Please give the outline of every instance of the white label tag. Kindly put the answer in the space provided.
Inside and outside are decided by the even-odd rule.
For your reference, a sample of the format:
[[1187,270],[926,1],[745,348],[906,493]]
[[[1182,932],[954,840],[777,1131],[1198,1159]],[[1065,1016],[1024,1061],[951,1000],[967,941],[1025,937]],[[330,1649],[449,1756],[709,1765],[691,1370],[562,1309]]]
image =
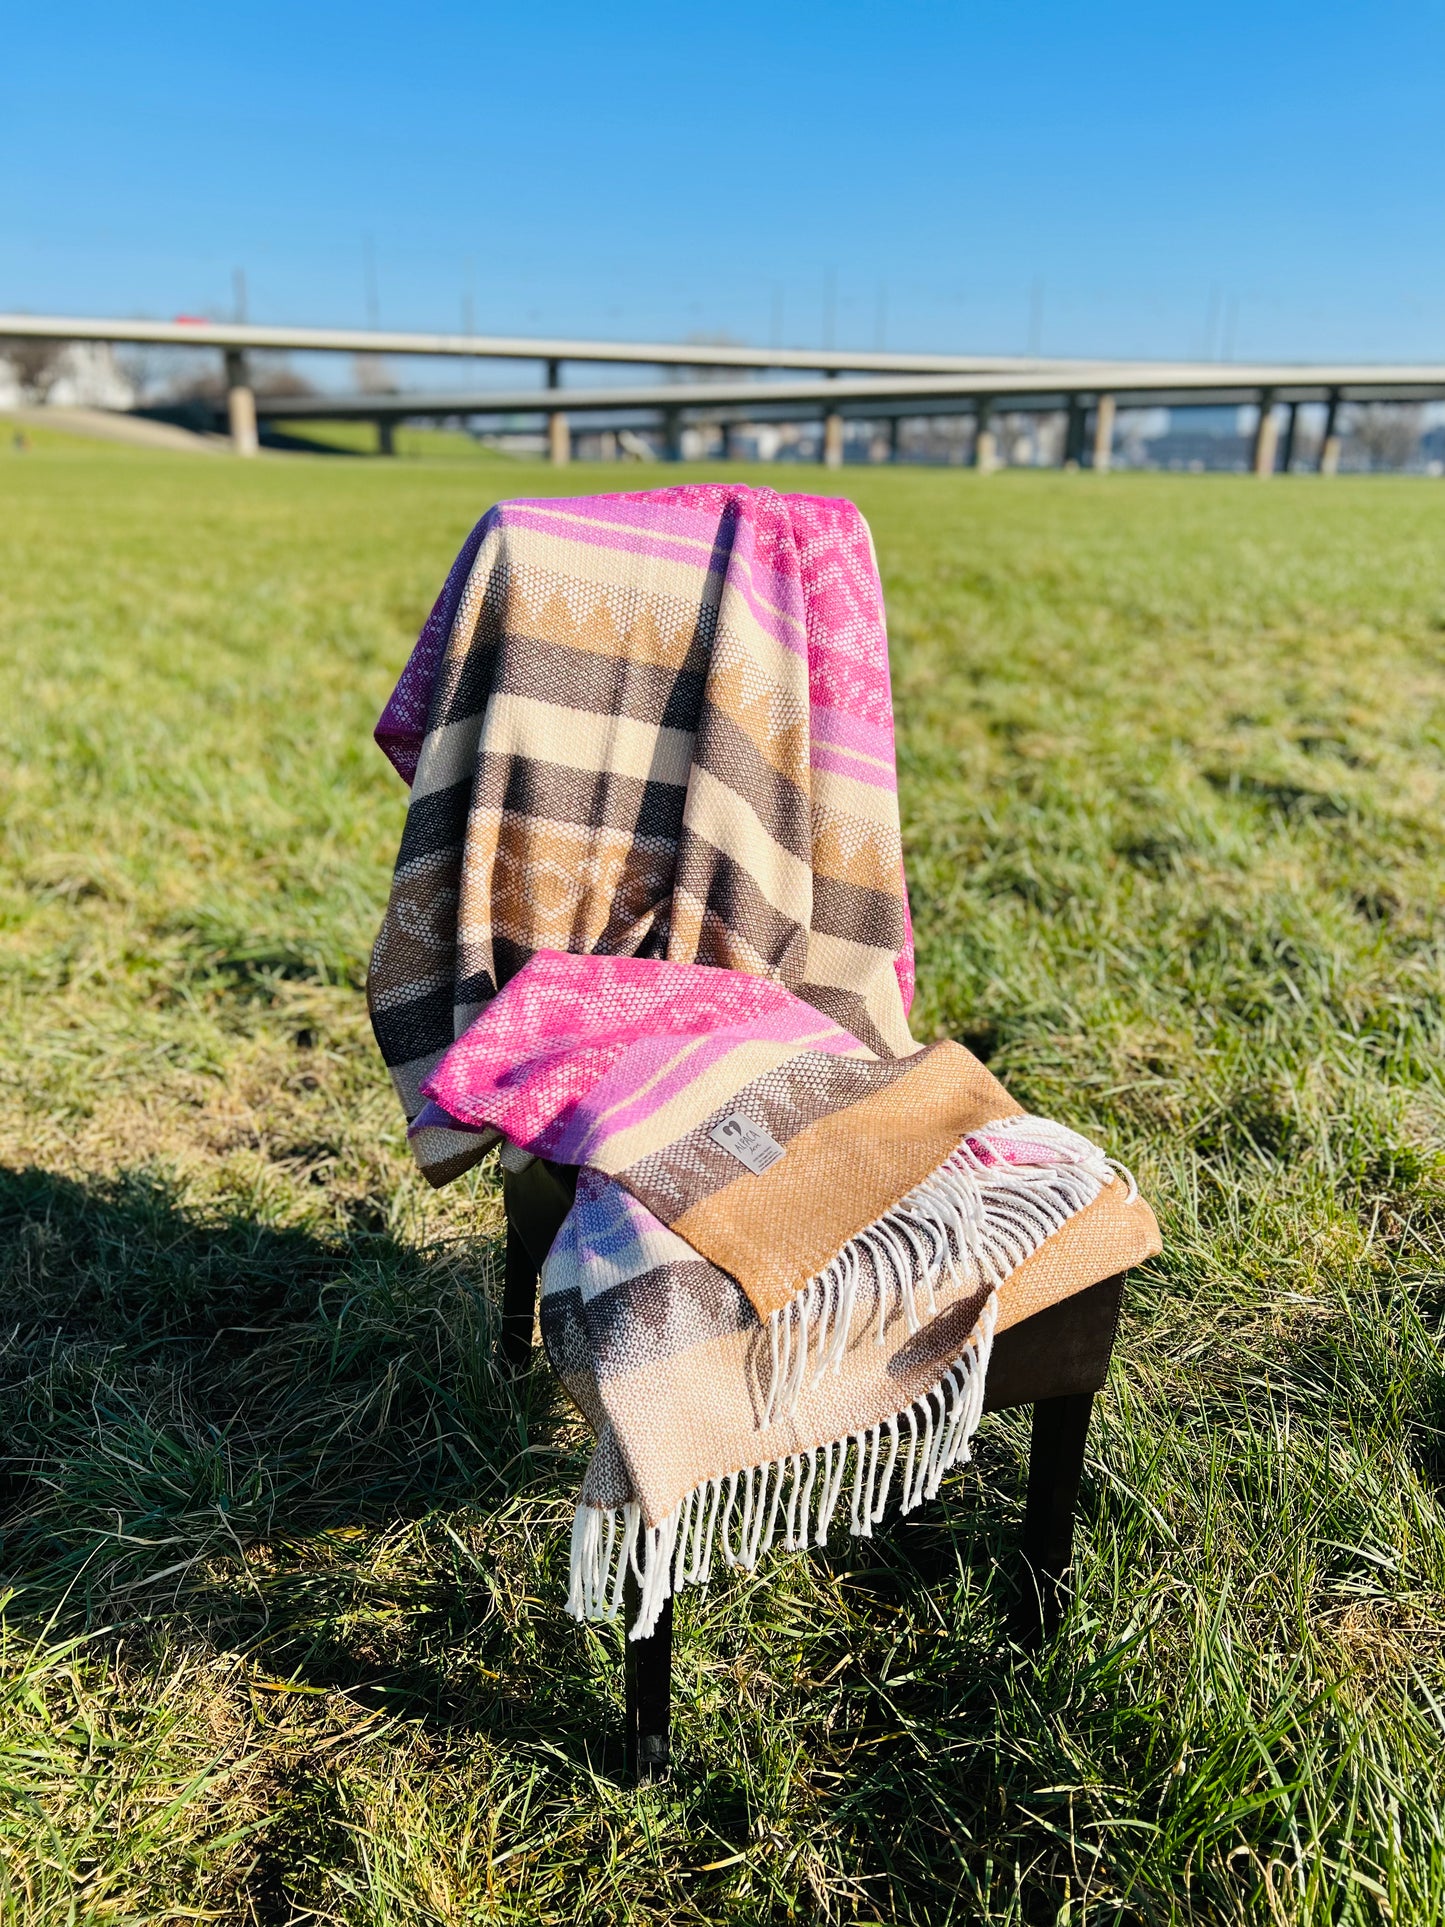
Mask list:
[[783,1157],[784,1149],[765,1129],[741,1113],[735,1112],[723,1119],[709,1131],[710,1138],[732,1154],[747,1168],[755,1174],[761,1174]]

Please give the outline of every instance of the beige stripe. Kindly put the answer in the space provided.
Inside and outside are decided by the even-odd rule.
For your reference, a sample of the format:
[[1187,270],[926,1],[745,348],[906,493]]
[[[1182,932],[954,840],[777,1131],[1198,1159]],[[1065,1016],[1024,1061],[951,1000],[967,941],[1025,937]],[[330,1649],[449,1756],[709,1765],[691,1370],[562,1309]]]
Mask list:
[[[639,556],[533,529],[509,529],[508,570],[529,569],[556,578],[555,591],[573,606],[586,608],[599,587],[619,588],[646,597],[665,595],[695,610],[716,598],[719,578],[710,574],[705,565],[681,562],[659,557]],[[530,583],[527,588],[528,600],[536,600],[536,589]]]
[[412,789],[412,801],[445,789],[471,776],[476,766],[478,745],[485,719],[485,712],[480,712],[457,722],[433,729],[426,735]]
[[426,1101],[420,1089],[421,1084],[437,1067],[445,1053],[445,1046],[416,1059],[389,1068],[389,1072],[406,1116],[409,1121],[420,1112]]
[[896,792],[815,766],[809,776],[815,810],[876,826],[889,832],[895,844],[899,835],[899,819]]
[[[650,1117],[609,1139],[589,1162],[614,1175],[686,1135],[734,1097],[739,1089],[809,1047],[807,1041],[778,1042],[755,1040],[737,1046]],[[833,1025],[818,1035],[832,1034]]]
[[892,953],[867,945],[809,930],[805,981],[849,991],[861,996],[868,1012],[890,1050],[899,1055],[912,1055],[914,1047],[902,1007]]
[[770,905],[792,921],[807,925],[812,897],[812,870],[808,863],[792,855],[774,840],[749,802],[701,766],[693,766],[684,826],[739,863]]
[[494,695],[488,707],[486,732],[479,747],[487,753],[519,756],[548,761],[573,769],[613,773],[686,787],[692,765],[693,736],[688,732],[659,726],[623,716],[570,708],[531,697],[503,693]]

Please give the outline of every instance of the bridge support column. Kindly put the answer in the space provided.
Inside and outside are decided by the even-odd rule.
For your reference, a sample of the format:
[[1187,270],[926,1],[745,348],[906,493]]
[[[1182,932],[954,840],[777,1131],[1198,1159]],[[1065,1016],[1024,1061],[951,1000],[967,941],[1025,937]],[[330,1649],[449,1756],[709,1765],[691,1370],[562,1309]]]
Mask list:
[[250,385],[245,354],[239,350],[226,350],[225,362],[229,432],[233,451],[237,456],[252,457],[258,453],[259,443],[254,393]]
[[1281,473],[1290,474],[1294,457],[1299,401],[1290,403],[1279,465]]
[[1318,472],[1325,476],[1335,476],[1338,471],[1341,448],[1341,438],[1338,432],[1338,418],[1340,399],[1339,390],[1331,390],[1328,397],[1326,419],[1322,438]]
[[830,412],[824,417],[823,454],[823,465],[830,469],[842,468],[844,455],[844,418],[838,412]]
[[1065,469],[1077,469],[1081,466],[1084,451],[1086,420],[1082,398],[1076,395],[1070,398],[1067,410],[1065,435],[1063,451],[1063,465]]
[[380,417],[377,421],[378,453],[383,456],[395,456],[395,421],[389,417]]
[[975,419],[975,436],[972,465],[982,474],[993,473],[999,465],[998,460],[997,438],[992,426],[992,403],[986,399],[978,401]]
[[1105,394],[1098,397],[1095,414],[1092,459],[1093,469],[1097,472],[1107,472],[1111,466],[1116,410],[1115,396]]
[[682,429],[681,410],[670,407],[663,412],[663,459],[669,462],[680,462],[682,458]]
[[[558,411],[549,413],[547,427],[549,457],[554,466],[564,466],[570,463],[572,452],[570,425],[565,414]],[[560,385],[560,362],[555,358],[549,358],[545,365],[545,381],[547,389],[557,389]]]
[[888,459],[891,464],[897,464],[901,458],[900,450],[902,417],[895,414],[889,419],[888,436]]
[[1268,476],[1274,473],[1278,444],[1278,431],[1274,416],[1274,396],[1272,390],[1262,390],[1252,450],[1252,471],[1257,476]]

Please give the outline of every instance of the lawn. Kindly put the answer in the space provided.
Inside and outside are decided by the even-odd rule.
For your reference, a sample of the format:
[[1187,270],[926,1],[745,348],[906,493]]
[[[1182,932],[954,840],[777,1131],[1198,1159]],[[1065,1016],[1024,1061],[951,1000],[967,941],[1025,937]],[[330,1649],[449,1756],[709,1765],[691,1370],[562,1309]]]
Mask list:
[[1445,950],[1445,489],[1430,482],[777,470],[754,478],[850,491],[872,520],[888,595],[920,983],[915,1035],[963,1038],[1031,1105],[1088,1129],[1133,1167],[1161,1216],[1166,1254],[1136,1275],[1082,1496],[1076,1602],[1059,1642],[1035,1661],[1007,1646],[1027,1428],[1019,1416],[985,1421],[976,1464],[885,1539],[770,1565],[679,1601],[677,1773],[642,1793],[619,1783],[619,1638],[564,1618],[567,1528],[587,1445],[544,1369],[513,1393],[490,1370],[501,1217],[493,1173],[433,1195],[413,1176],[363,1011],[362,978],[403,817],[404,792],[368,735],[465,529],[495,495],[646,483],[639,470],[552,472],[493,459],[211,461],[7,434],[0,445],[3,855],[0,877],[0,1574],[0,1922],[455,1923],[500,1921],[1437,1922],[1445,1915]]

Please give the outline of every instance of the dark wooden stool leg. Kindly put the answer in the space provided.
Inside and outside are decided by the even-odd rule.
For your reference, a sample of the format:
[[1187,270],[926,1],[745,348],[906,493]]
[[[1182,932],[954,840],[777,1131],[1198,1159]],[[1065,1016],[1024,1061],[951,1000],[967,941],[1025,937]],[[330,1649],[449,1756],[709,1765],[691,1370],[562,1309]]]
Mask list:
[[1040,1400],[1034,1404],[1026,1508],[1022,1539],[1023,1597],[1018,1633],[1022,1644],[1033,1645],[1058,1631],[1062,1607],[1060,1593],[1071,1559],[1075,1507],[1080,1483],[1094,1394],[1085,1393]]
[[[639,1782],[665,1776],[670,1766],[670,1717],[673,1626],[673,1599],[669,1597],[662,1608],[654,1633],[643,1640],[625,1640],[626,1767],[629,1778]],[[629,1570],[625,1587],[624,1622],[630,1626],[637,1612],[638,1592],[635,1579]]]
[[531,1357],[534,1319],[539,1272],[509,1215],[507,1223],[504,1289],[498,1357],[503,1370],[516,1377],[526,1371]]

